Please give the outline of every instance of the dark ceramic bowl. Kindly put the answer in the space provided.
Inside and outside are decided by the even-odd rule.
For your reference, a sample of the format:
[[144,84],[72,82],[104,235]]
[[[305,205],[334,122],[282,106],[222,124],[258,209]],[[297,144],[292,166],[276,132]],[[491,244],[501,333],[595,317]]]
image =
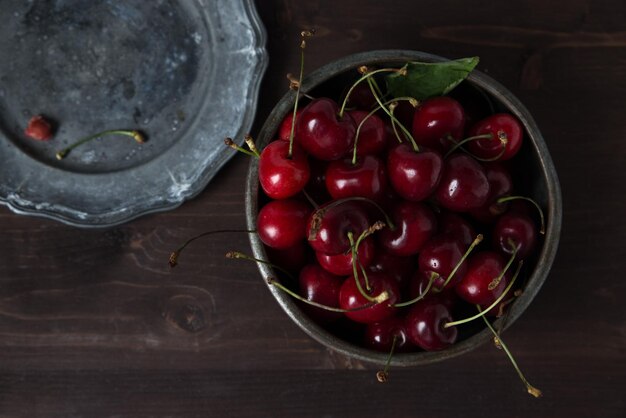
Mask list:
[[[541,248],[536,257],[524,265],[523,293],[511,306],[504,327],[510,326],[530,304],[548,275],[558,247],[562,215],[562,204],[558,179],[553,163],[541,133],[529,112],[511,92],[493,79],[478,71],[473,71],[465,82],[460,85],[476,91],[497,110],[514,114],[526,128],[523,148],[516,157],[518,167],[523,169],[521,192],[539,202],[546,212],[546,231]],[[340,88],[357,77],[356,68],[362,65],[378,67],[385,66],[401,66],[408,61],[439,62],[447,59],[421,52],[401,50],[380,50],[352,55],[333,62],[311,73],[302,83],[302,92],[321,93]],[[388,355],[365,348],[331,333],[311,320],[291,297],[273,286],[268,285],[274,297],[290,318],[310,336],[331,349],[356,359],[378,364],[385,364]],[[432,363],[463,354],[490,340],[492,336],[489,330],[482,327],[482,321],[475,321],[477,328],[468,335],[464,335],[456,344],[445,350],[436,352],[396,353],[390,363],[396,366],[412,366]],[[257,139],[258,146],[262,147],[276,138],[277,129],[285,115],[293,110],[295,93],[289,91],[277,104],[264,124]],[[258,159],[251,159],[246,188],[246,214],[248,227],[255,230],[260,198],[258,176]],[[250,234],[254,257],[266,260],[267,254],[257,234]],[[258,267],[263,278],[276,277],[271,267],[258,262]]]

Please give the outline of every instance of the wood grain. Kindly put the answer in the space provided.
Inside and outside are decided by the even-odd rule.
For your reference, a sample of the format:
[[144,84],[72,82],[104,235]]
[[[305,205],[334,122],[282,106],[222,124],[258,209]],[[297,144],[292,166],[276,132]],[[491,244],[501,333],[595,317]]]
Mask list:
[[287,318],[273,300],[253,265],[223,258],[227,250],[250,251],[245,233],[208,238],[188,248],[174,271],[167,266],[168,254],[190,235],[215,228],[245,228],[243,197],[247,158],[237,155],[201,195],[171,212],[147,216],[119,227],[105,230],[79,230],[46,220],[16,215],[0,207],[0,416],[52,416],[75,417],[114,416],[303,416],[308,417],[387,416],[570,416],[624,416],[626,381],[626,318],[624,309],[626,256],[626,169],[626,117],[626,3],[618,1],[557,1],[481,2],[403,1],[264,0],[256,3],[268,32],[269,68],[262,86],[254,133],[287,88],[286,73],[298,71],[298,31],[308,27],[319,29],[307,48],[307,71],[352,52],[386,48],[418,49],[449,57],[480,55],[480,67],[512,90],[534,114],[552,153],[562,184],[565,213],[560,249],[552,273],[534,302],[505,338],[529,378],[546,396],[538,401],[527,396],[505,357],[493,347],[484,347],[460,358],[427,367],[392,371],[390,383],[381,386],[374,381],[375,367],[344,358],[312,341]]

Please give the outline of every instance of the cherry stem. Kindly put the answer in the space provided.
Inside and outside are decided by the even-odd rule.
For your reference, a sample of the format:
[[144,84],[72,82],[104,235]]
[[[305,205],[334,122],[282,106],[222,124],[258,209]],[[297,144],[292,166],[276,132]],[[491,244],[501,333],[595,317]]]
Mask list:
[[391,119],[392,123],[396,123],[411,142],[415,152],[419,152],[419,148],[411,133],[407,129],[394,115],[386,106],[384,106],[379,96],[375,91],[374,82],[370,79],[367,80],[373,95],[379,105]]
[[448,158],[455,151],[460,148],[465,152],[473,157],[477,160],[484,162],[488,162],[495,161],[502,157],[502,156],[506,150],[506,146],[508,143],[508,139],[504,136],[498,138],[502,146],[502,148],[498,155],[494,157],[490,158],[483,158],[479,157],[461,147],[470,142],[482,139],[493,139],[493,135],[490,133],[486,133],[488,134],[483,134],[469,137],[457,142],[452,137],[448,136],[447,139],[455,143],[455,145],[445,154],[444,159]]
[[[357,127],[355,135],[355,142],[353,150],[352,165],[356,164],[357,154],[357,147],[358,141],[362,127],[367,120],[382,108],[379,104],[374,109],[367,114],[361,121]],[[382,104],[383,107],[399,101],[409,101],[415,108],[418,104],[418,101],[411,97],[401,97],[389,100]],[[397,132],[395,125],[393,125],[395,133],[400,143],[402,141],[400,136]],[[393,114],[393,109],[391,111]]]
[[398,337],[394,334],[390,351],[384,368],[382,371],[378,371],[376,375],[378,382],[382,383],[386,383],[388,380],[389,375],[388,372],[390,365],[390,363],[394,353]]
[[467,250],[462,257],[455,267],[446,279],[442,286],[439,288],[435,288],[435,292],[441,292],[451,280],[454,276],[462,264],[467,258],[475,247],[483,240],[483,234],[478,234],[474,240],[470,245]]
[[[250,156],[256,158],[260,157],[260,154],[258,154],[258,149],[257,151],[255,146],[254,148],[254,152],[253,150],[248,150],[236,144],[232,138],[228,137],[224,139],[224,144],[229,147],[237,151]],[[247,145],[250,147],[249,143]]]
[[137,143],[143,144],[146,140],[144,135],[140,131],[136,130],[107,130],[91,135],[81,139],[61,150],[56,153],[56,158],[60,160],[64,159],[73,149],[96,138],[101,137],[108,135],[119,135],[132,137]]
[[231,259],[241,259],[249,261],[252,261],[267,265],[283,273],[288,277],[293,280],[295,280],[294,276],[289,272],[285,269],[279,266],[268,261],[256,258],[237,251],[230,251],[226,253],[225,257]]
[[355,82],[350,88],[346,94],[339,112],[339,117],[342,118],[344,113],[350,96],[355,88],[362,82],[366,80],[370,80],[372,76],[382,73],[387,72],[406,72],[406,69],[402,68],[399,69],[395,68],[386,68],[370,71],[365,67],[360,67],[359,71],[364,74],[364,75]]
[[[535,387],[530,384],[521,371],[519,367],[512,354],[504,342],[501,337],[495,330],[488,320],[482,315],[481,317],[487,326],[494,335],[495,340],[497,340],[498,344],[505,352],[507,356],[511,362],[517,373],[520,378],[526,387],[528,393],[536,398],[542,397],[542,391]],[[480,313],[481,309],[479,305],[475,305]]]
[[498,277],[494,278],[488,285],[488,290],[494,290],[500,283],[505,274],[508,270],[515,259],[516,256],[518,251],[519,247],[518,247],[513,250],[511,257]]
[[274,286],[288,294],[294,298],[300,301],[313,306],[329,311],[341,313],[352,312],[361,310],[369,308],[375,305],[375,303],[370,303],[356,308],[350,309],[344,309],[332,307],[315,302],[307,299],[298,294],[280,283],[273,278],[268,278],[267,281],[268,284]]
[[305,197],[309,203],[313,208],[317,210],[319,207],[319,206],[306,190],[303,189],[302,192]]
[[215,230],[202,233],[193,237],[189,239],[181,246],[170,254],[169,260],[169,264],[172,269],[178,264],[178,260],[182,251],[190,244],[194,241],[201,238],[212,235],[216,234],[227,233],[256,233],[256,230],[225,229],[223,230]]
[[545,220],[544,216],[543,211],[539,205],[536,201],[528,197],[522,196],[508,196],[506,197],[502,197],[497,200],[496,203],[499,204],[515,200],[524,200],[532,203],[537,210],[539,214],[541,226],[540,224],[540,234],[545,235]]
[[357,288],[360,294],[367,300],[371,302],[375,302],[378,300],[367,293],[371,291],[367,275],[363,268],[362,272],[367,292],[362,287],[359,279],[358,270],[359,263],[358,260],[358,254],[356,250],[353,233],[350,230],[347,235],[350,243],[351,248],[352,262],[353,276],[355,280]]
[[513,286],[518,276],[520,271],[523,264],[523,260],[520,260],[519,264],[513,277],[511,281],[504,291],[488,308],[476,315],[463,319],[456,321],[449,322],[444,324],[444,328],[448,328],[454,326],[459,325],[470,322],[483,316],[497,305],[506,296],[509,291]]
[[307,31],[301,31],[300,56],[300,69],[299,76],[296,89],[296,94],[294,102],[289,140],[288,159],[291,159],[293,151],[293,146],[295,129],[296,117],[301,87],[304,71],[304,50],[306,47],[306,38],[311,36],[314,34],[314,30]]
[[435,279],[436,279],[441,276],[439,274],[435,272],[431,272],[430,275],[429,282],[426,288],[423,293],[419,293],[421,294],[415,298],[405,302],[400,303],[393,305],[392,306],[396,308],[400,308],[404,307],[409,306],[419,301],[425,297],[427,295],[431,288],[433,284]]
[[308,240],[314,240],[318,233],[320,224],[327,211],[339,205],[349,201],[364,201],[373,205],[382,213],[385,218],[385,223],[391,230],[395,230],[395,226],[389,216],[382,208],[382,207],[372,200],[364,197],[356,196],[348,197],[335,200],[326,206],[315,210],[312,216],[311,226],[308,232]]

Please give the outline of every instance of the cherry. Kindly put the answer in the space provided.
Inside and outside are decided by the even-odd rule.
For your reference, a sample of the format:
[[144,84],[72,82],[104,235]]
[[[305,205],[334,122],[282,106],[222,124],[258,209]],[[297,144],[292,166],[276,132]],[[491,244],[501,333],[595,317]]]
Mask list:
[[465,252],[465,246],[452,235],[437,235],[428,241],[420,253],[418,259],[419,269],[424,273],[428,274],[435,273],[439,276],[435,278],[433,285],[438,289],[441,289],[453,270],[459,265],[452,279],[445,285],[445,288],[453,288],[463,277],[467,270],[467,263],[463,262],[459,266]]
[[348,103],[349,105],[358,109],[366,110],[373,109],[377,105],[377,101],[367,83],[359,83],[353,87],[348,98]]
[[310,171],[307,156],[297,144],[293,144],[293,151],[291,157],[289,157],[289,143],[284,141],[273,141],[266,146],[260,155],[259,164],[259,180],[262,187],[265,192],[270,198],[277,199],[284,199],[292,196],[300,192],[308,182],[310,175]]
[[[340,276],[347,276],[353,274],[353,263],[352,252],[350,252],[333,255],[324,254],[320,252],[316,252],[316,258],[321,267],[333,274]],[[364,267],[368,267],[374,257],[375,249],[373,237],[366,237],[360,244],[358,250],[358,259],[360,264]]]
[[405,199],[412,201],[420,201],[425,199],[431,195],[439,183],[442,173],[443,161],[441,155],[434,151],[424,150],[416,152],[408,145],[404,143],[395,146],[389,151],[387,159],[387,168],[389,180],[396,192]]
[[322,204],[332,200],[332,199],[326,187],[326,171],[328,167],[328,162],[315,159],[309,159],[310,174],[310,178],[304,189],[311,199],[317,204]]
[[486,203],[480,207],[470,211],[471,216],[481,222],[488,223],[495,221],[496,217],[500,215],[506,211],[506,204],[496,202],[499,198],[510,195],[513,189],[512,179],[507,169],[501,163],[495,162],[482,164],[489,184],[489,194]]
[[266,204],[259,212],[257,219],[257,232],[262,242],[270,247],[278,249],[285,249],[295,245],[306,237],[306,224],[309,216],[312,211],[309,205],[299,200],[293,199],[286,199],[282,200],[273,200]]
[[[373,155],[378,155],[385,149],[387,139],[385,129],[385,124],[381,118],[374,113],[367,118],[358,131],[359,135],[356,139],[356,156]],[[358,110],[353,110],[347,112],[353,119],[357,128],[368,115],[369,112]]]
[[29,121],[24,133],[27,136],[33,139],[41,141],[47,141],[52,137],[53,133],[53,128],[51,123],[45,118],[41,115],[37,115],[32,117]]
[[[315,264],[311,264],[302,268],[299,277],[299,284],[300,294],[306,299],[328,307],[339,308],[339,294],[344,278],[333,275]],[[340,313],[327,310],[309,305],[302,305],[302,308],[312,317],[320,322],[325,322],[334,321],[344,316]]]
[[338,116],[339,110],[338,104],[328,98],[318,98],[308,104],[297,119],[297,140],[304,150],[316,158],[328,161],[340,159],[347,155],[353,148],[356,129],[355,123],[350,115],[346,113],[341,118]]
[[[474,155],[480,158],[487,159],[492,159],[496,158],[501,161],[505,161],[516,155],[522,145],[523,133],[523,129],[519,121],[513,116],[509,114],[499,113],[490,116],[476,123],[469,131],[469,136],[475,136],[485,134],[491,134],[492,138],[485,138],[470,142],[467,145],[468,150]],[[503,137],[507,141],[504,152],[502,152],[502,141]]]
[[498,279],[504,270],[507,263],[505,259],[498,253],[491,251],[483,251],[472,255],[469,259],[467,272],[462,279],[455,287],[456,293],[464,300],[469,303],[481,305],[487,307],[493,303],[503,292],[506,288],[510,280],[510,276],[507,271],[499,281]]
[[360,273],[358,277],[361,288],[368,294],[370,298],[380,298],[380,300],[370,301],[361,294],[354,277],[350,277],[344,281],[339,294],[339,306],[343,309],[350,310],[344,314],[353,321],[363,323],[371,323],[381,321],[394,315],[397,310],[393,305],[399,300],[399,290],[396,282],[387,275],[382,273],[369,273],[367,277],[370,287],[370,291],[366,290],[366,284],[363,277]]
[[476,232],[470,223],[460,215],[453,212],[443,210],[439,215],[438,224],[440,233],[444,234],[451,235],[466,247],[468,247],[473,241],[476,236]]
[[297,243],[285,249],[277,249],[269,247],[266,247],[268,258],[272,263],[286,270],[291,273],[298,273],[304,265],[306,265],[309,260],[310,249],[304,240],[302,240]]
[[412,274],[416,268],[416,262],[415,257],[404,257],[394,255],[382,249],[378,249],[375,254],[368,267],[368,271],[375,272],[383,272],[395,280],[401,291],[405,288]]
[[338,203],[340,201],[334,201],[322,206],[311,214],[307,223],[308,239],[309,244],[315,251],[331,255],[346,253],[351,247],[348,235],[350,231],[356,238],[364,231],[368,229],[370,222],[366,211],[361,203],[357,201],[345,201]]
[[437,222],[434,214],[430,208],[424,204],[419,202],[413,202],[401,200],[391,207],[390,216],[395,226],[395,229],[386,228],[380,231],[378,235],[380,244],[391,254],[402,256],[407,256],[417,254],[431,237],[435,233]]
[[[290,141],[292,127],[293,119],[293,112],[289,112],[284,118],[279,126],[277,135],[280,140],[286,141]],[[298,109],[296,113],[296,121],[301,113],[303,109]]]
[[489,182],[481,165],[471,157],[465,154],[454,154],[445,161],[441,180],[435,192],[436,197],[441,206],[453,211],[464,212],[478,208],[485,204],[489,196]]
[[405,318],[405,322],[409,339],[416,345],[428,351],[433,351],[445,349],[456,342],[457,335],[457,331],[456,327],[452,327],[444,328],[445,324],[452,321],[452,317],[449,309],[437,299],[424,299],[412,306]]
[[385,193],[387,188],[387,177],[384,163],[378,157],[367,155],[357,159],[353,165],[351,158],[334,161],[328,164],[325,176],[325,181],[327,189],[331,196],[336,199],[355,196],[359,196],[374,200],[380,200]]
[[[368,324],[364,336],[364,344],[368,347],[374,350],[384,352],[389,352],[394,346],[394,352],[405,352],[410,351],[415,347],[409,339],[404,318],[395,316],[379,322]],[[394,344],[394,337],[395,339],[395,347]]]
[[464,133],[465,123],[466,118],[464,110],[461,104],[453,98],[443,96],[429,99],[425,101],[416,109],[413,120],[412,131],[413,136],[418,145],[422,145],[443,153],[451,147],[454,143],[448,139],[449,137],[457,141],[461,139]]
[[457,304],[458,298],[454,290],[447,286],[443,291],[437,292],[433,290],[433,285],[429,286],[431,275],[418,270],[414,272],[414,273],[409,282],[409,286],[407,294],[409,300],[414,299],[423,294],[425,298],[436,299],[443,304],[450,310]]
[[507,212],[498,219],[493,230],[493,245],[499,251],[506,254],[515,254],[517,259],[524,259],[534,250],[537,239],[537,233],[535,224],[529,216],[519,213]]

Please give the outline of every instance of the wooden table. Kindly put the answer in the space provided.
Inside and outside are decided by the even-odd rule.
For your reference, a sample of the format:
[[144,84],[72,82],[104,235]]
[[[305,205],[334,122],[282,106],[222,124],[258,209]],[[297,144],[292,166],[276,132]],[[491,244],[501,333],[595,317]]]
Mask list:
[[542,400],[529,397],[503,354],[489,345],[461,357],[428,367],[393,370],[386,386],[375,382],[376,368],[333,353],[307,337],[278,307],[253,265],[224,259],[226,250],[250,251],[245,234],[204,240],[189,248],[176,271],[167,267],[168,253],[190,235],[213,228],[245,228],[243,199],[247,157],[236,156],[198,197],[171,212],[144,217],[119,227],[103,230],[81,230],[37,218],[18,216],[0,207],[0,417],[179,416],[342,417],[355,416],[520,416],[624,416],[626,384],[624,278],[626,267],[626,169],[626,3],[620,1],[520,2],[371,1],[327,1],[258,0],[258,8],[267,29],[270,65],[262,87],[254,133],[286,88],[285,73],[298,71],[298,34],[302,28],[317,27],[317,35],[306,50],[308,70],[350,53],[383,48],[417,49],[449,57],[481,56],[480,69],[502,82],[528,106],[542,129],[560,176],[564,201],[564,225],[559,252],[550,276],[533,304],[505,336],[530,380],[545,392]]

